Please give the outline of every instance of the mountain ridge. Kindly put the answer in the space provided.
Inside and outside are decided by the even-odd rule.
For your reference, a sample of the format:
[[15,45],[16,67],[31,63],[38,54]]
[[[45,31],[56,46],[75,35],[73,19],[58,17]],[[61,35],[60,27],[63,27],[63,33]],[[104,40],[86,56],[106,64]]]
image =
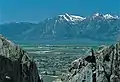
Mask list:
[[49,42],[50,40],[59,41],[70,40],[74,40],[89,39],[95,41],[112,41],[116,40],[115,41],[119,39],[120,29],[120,17],[116,15],[105,14],[101,14],[97,13],[91,16],[87,17],[78,16],[74,15],[70,15],[66,13],[65,14],[59,15],[52,18],[49,18],[43,21],[38,23],[20,22],[16,23],[12,23],[4,24],[0,25],[0,29],[1,29],[0,33],[4,35],[10,39],[14,40],[23,41],[30,41],[28,40],[35,41],[47,41]]

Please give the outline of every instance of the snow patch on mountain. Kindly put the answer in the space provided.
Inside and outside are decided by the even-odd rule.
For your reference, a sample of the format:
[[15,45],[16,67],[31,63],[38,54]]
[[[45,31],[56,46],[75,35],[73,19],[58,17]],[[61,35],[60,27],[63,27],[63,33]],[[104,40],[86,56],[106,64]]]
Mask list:
[[91,17],[96,18],[97,17],[105,19],[120,19],[120,17],[118,16],[114,16],[110,14],[104,14],[96,13]]
[[94,13],[94,17],[97,17],[101,15],[100,13],[96,13],[95,15]]
[[87,19],[79,16],[71,15],[71,17],[75,20],[80,20],[81,21]]
[[119,19],[119,17],[117,16],[113,16],[109,14],[106,14],[102,16],[106,19]]
[[63,18],[67,21],[69,22],[70,21],[74,22],[77,21],[82,21],[86,19],[86,18],[80,16],[70,15],[66,13],[63,15],[58,15]]

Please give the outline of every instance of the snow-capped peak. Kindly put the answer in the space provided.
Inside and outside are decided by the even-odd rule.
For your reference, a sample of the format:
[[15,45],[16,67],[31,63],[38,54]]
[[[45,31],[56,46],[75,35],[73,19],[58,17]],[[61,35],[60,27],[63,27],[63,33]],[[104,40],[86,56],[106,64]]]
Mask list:
[[[66,21],[74,23],[76,23],[80,21],[82,21],[88,19],[89,19],[89,17],[80,17],[82,16],[71,15],[67,13],[66,13],[62,15],[58,15],[58,18],[60,19],[56,19],[62,21]],[[96,18],[100,20],[101,19],[105,20],[104,19],[108,20],[111,19],[120,19],[120,17],[115,15],[107,14],[96,13],[91,17],[90,18],[93,18],[91,20],[97,19]]]
[[93,15],[95,16],[100,16],[100,13],[96,13],[96,14]]
[[66,13],[64,15],[60,15],[58,16],[62,17],[67,21],[73,21],[71,22],[77,21],[81,21],[85,19],[87,19],[80,16],[70,15]]
[[109,14],[106,14],[102,16],[106,19],[119,19],[119,17],[117,16],[113,16]]
[[61,20],[61,17],[65,19],[67,21],[71,20],[70,19],[70,16],[66,13],[63,15],[59,15]]
[[64,18],[68,21],[72,20],[72,18],[69,14],[65,13]]
[[95,13],[93,16],[93,18],[100,17],[102,17],[102,14],[98,13]]
[[93,18],[100,17],[100,18],[109,19],[120,19],[120,17],[118,16],[113,16],[110,14],[103,14],[97,13],[93,15]]

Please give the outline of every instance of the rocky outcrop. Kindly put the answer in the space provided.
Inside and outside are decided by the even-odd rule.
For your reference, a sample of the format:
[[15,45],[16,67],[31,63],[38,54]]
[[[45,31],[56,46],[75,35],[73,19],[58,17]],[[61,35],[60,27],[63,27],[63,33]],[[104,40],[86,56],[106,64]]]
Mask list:
[[39,76],[36,65],[29,57],[26,51],[22,50],[21,48],[10,41],[6,39],[6,38],[1,35],[0,36],[0,82],[43,82],[41,78]]
[[120,44],[119,42],[114,45],[106,46],[99,50],[95,52],[94,52],[93,48],[91,51],[91,55],[87,56],[88,57],[83,57],[78,59],[73,62],[72,62],[71,66],[68,71],[70,72],[66,75],[66,73],[61,79],[62,82],[120,82]]

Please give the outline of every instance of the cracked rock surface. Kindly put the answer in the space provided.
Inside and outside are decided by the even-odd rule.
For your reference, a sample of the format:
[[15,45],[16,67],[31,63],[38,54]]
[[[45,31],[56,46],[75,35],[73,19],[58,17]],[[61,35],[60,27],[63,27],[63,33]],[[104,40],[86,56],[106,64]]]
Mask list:
[[73,62],[72,62],[71,66],[68,71],[69,71],[69,73],[64,75],[63,76],[61,79],[62,82],[120,82],[120,42],[117,43],[113,45],[107,46],[105,46],[101,49],[95,52],[94,52],[93,48],[91,51],[91,55],[87,56],[88,57],[83,57],[78,59]]
[[35,62],[30,59],[27,52],[23,50],[17,45],[16,45],[10,41],[6,39],[6,38],[1,35],[0,36],[0,82],[43,82],[41,78],[39,76],[37,68]]

